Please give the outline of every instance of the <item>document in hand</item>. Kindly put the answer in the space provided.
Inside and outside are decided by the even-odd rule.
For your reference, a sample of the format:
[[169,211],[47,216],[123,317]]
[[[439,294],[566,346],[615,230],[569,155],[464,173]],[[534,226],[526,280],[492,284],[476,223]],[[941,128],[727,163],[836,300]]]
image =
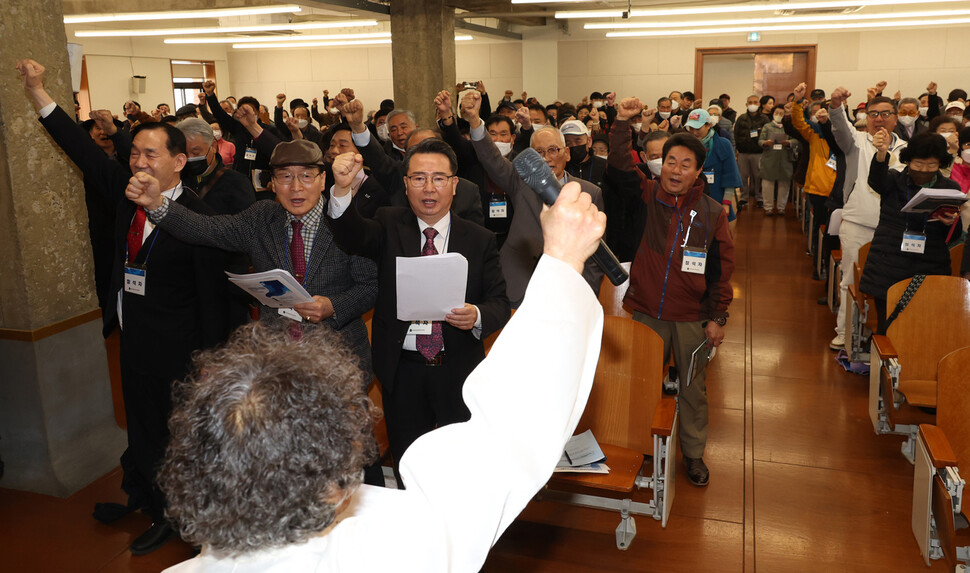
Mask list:
[[959,207],[967,201],[968,196],[960,190],[948,189],[922,188],[900,211],[910,213],[931,213],[940,207],[945,206]]
[[716,347],[712,347],[708,351],[707,346],[710,340],[706,337],[703,342],[692,352],[686,378],[686,382],[683,386],[685,389],[689,387],[693,379],[696,372],[697,359],[703,356],[702,352],[706,352],[707,354],[708,361],[713,358],[716,353]]
[[842,221],[842,217],[843,209],[837,209],[832,212],[828,223],[827,234],[830,236],[838,236]]
[[261,303],[272,308],[289,308],[299,303],[313,302],[313,298],[303,287],[288,271],[280,269],[274,269],[269,271],[247,274],[237,274],[226,272],[230,281],[238,286],[255,298]]
[[603,463],[606,458],[590,429],[580,434],[573,436],[567,441],[564,452],[554,472],[605,473],[609,473],[609,468]]
[[396,257],[397,310],[397,318],[404,321],[425,320],[443,320],[452,309],[464,306],[468,271],[468,260],[459,253],[446,253],[444,254],[415,257]]

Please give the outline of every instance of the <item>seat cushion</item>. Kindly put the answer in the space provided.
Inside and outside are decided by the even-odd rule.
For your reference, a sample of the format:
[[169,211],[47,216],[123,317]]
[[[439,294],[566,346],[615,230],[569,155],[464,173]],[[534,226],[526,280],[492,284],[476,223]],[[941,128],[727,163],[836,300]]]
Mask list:
[[904,379],[899,381],[897,390],[905,396],[907,401],[910,405],[924,407],[935,408],[937,405],[937,384],[936,380],[922,380]]

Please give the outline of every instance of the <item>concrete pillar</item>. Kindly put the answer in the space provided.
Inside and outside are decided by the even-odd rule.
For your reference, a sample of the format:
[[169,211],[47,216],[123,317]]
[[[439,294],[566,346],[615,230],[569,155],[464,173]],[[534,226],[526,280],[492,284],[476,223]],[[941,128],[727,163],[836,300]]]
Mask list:
[[409,0],[391,2],[390,7],[392,38],[392,58],[394,89],[394,99],[396,107],[411,110],[416,116],[418,125],[432,128],[435,124],[433,99],[442,88],[453,92],[456,81],[455,67],[454,10],[441,0]]
[[544,105],[549,105],[560,99],[558,91],[558,78],[559,74],[558,59],[558,45],[560,33],[558,26],[555,22],[544,27],[530,28],[523,31],[522,48],[522,58],[523,88],[530,97],[535,97]]
[[46,66],[46,88],[58,103],[73,113],[70,70],[60,0],[5,0],[0,3],[0,141],[0,455],[6,467],[0,486],[66,497],[116,466],[126,440],[113,418],[107,363],[93,281],[93,263],[88,236],[83,186],[77,170],[49,139],[24,91],[14,65],[20,58],[31,57]]

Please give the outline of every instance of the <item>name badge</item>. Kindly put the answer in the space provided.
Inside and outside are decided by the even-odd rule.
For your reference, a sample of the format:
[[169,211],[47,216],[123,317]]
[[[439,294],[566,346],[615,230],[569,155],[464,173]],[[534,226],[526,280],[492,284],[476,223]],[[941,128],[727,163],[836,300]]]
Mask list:
[[713,170],[709,170],[711,171],[706,171],[704,172],[706,179],[707,183],[711,185],[714,184],[715,179],[715,175]]
[[682,272],[694,274],[704,274],[706,267],[706,251],[702,249],[685,248],[683,251],[682,264]]
[[297,322],[303,322],[303,317],[296,311],[292,308],[278,308],[278,314],[284,317],[288,318]]
[[777,143],[772,146],[773,150],[781,150],[783,149],[783,145],[781,144],[777,144]]
[[412,321],[410,325],[408,330],[407,335],[432,335],[432,325],[431,321]]
[[828,160],[825,165],[827,167],[833,170],[837,170],[837,162],[835,154],[831,154]]
[[904,233],[901,247],[901,251],[904,252],[920,254],[924,254],[926,243],[926,236],[918,233]]
[[139,265],[126,265],[124,279],[124,291],[135,295],[144,296],[146,291],[147,276],[146,267]]
[[244,158],[246,160],[247,160],[251,161],[256,159],[256,150],[250,147],[247,147],[245,151]]
[[507,218],[507,201],[491,201],[489,205],[489,218]]
[[758,138],[759,134],[760,133],[756,130],[751,130],[749,133],[749,137],[754,138]]

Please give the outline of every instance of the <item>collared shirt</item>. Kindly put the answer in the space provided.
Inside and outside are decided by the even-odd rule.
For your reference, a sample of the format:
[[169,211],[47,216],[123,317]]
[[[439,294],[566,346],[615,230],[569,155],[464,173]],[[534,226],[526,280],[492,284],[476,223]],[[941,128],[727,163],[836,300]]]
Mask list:
[[313,208],[302,217],[297,217],[288,212],[286,214],[285,230],[287,239],[287,246],[292,240],[293,227],[291,223],[294,221],[300,221],[304,224],[301,230],[301,235],[303,239],[305,255],[308,264],[309,263],[310,255],[315,237],[319,229],[323,216],[323,207],[324,201],[322,197]]

